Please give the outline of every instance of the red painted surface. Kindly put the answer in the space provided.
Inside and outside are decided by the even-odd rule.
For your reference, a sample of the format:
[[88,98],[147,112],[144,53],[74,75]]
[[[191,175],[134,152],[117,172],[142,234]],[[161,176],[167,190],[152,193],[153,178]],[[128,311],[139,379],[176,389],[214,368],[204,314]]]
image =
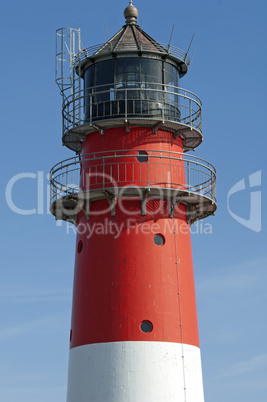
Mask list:
[[[180,188],[185,189],[186,182],[183,159],[178,159],[183,156],[183,151],[181,138],[174,139],[173,134],[165,130],[158,130],[157,134],[153,134],[150,129],[136,127],[132,127],[130,133],[126,133],[124,128],[113,129],[105,130],[105,134],[100,136],[98,132],[89,136],[83,146],[82,158],[81,181],[80,180],[81,191],[95,190],[100,189],[104,186],[107,189],[115,187],[134,186],[145,187],[149,185],[152,187],[175,188]],[[138,151],[146,151],[150,161],[141,163],[137,160]]]
[[131,127],[129,133],[126,133],[125,128],[121,127],[104,130],[104,135],[101,135],[97,132],[90,134],[82,146],[82,154],[87,154],[97,152],[130,149],[154,150],[165,151],[183,152],[183,145],[182,140],[179,136],[176,140],[172,133],[168,131],[159,129],[154,135],[151,128],[137,127]]
[[[115,217],[111,216],[107,199],[91,202],[91,214],[88,222],[83,212],[79,212],[73,299],[71,348],[85,344],[118,341],[155,341],[176,342],[199,346],[193,268],[190,233],[186,218],[186,208],[182,204],[175,212],[173,220],[169,216],[169,205],[167,200],[152,199],[147,202],[146,216],[141,216],[141,201],[137,198],[130,199],[117,199]],[[89,135],[83,146],[83,153],[101,152],[105,150],[128,149],[157,150],[182,152],[182,139],[173,140],[173,134],[159,130],[157,135],[151,133],[151,129],[143,128],[131,128],[131,133],[125,133],[125,128],[106,130],[104,137],[96,133]],[[143,320],[149,320],[153,325],[153,331],[147,334],[141,332],[140,325]],[[154,234],[162,234],[166,240],[163,246],[157,246],[154,242]],[[183,166],[179,175],[184,178]]]

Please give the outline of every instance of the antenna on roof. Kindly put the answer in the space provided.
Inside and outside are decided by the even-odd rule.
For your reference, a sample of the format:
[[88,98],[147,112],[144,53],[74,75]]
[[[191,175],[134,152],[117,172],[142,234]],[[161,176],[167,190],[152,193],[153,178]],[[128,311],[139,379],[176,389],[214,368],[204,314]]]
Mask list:
[[168,52],[170,48],[170,45],[173,33],[175,25],[174,23],[173,26],[171,33],[170,38],[168,45]]
[[108,37],[108,33],[107,28],[106,21],[104,21],[105,25],[106,34],[107,38],[107,42],[109,38]]
[[195,34],[195,32],[193,35],[190,43],[187,51],[185,55],[184,60],[185,61],[191,47]]
[[192,62],[194,57],[197,49],[197,46],[196,48],[191,59],[191,64]]

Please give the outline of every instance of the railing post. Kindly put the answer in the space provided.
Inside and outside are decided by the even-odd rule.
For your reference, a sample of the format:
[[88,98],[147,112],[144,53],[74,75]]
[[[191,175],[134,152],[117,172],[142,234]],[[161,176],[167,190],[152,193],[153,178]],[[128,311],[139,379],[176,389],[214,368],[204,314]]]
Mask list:
[[190,163],[188,160],[187,165],[188,183],[187,182],[188,185],[188,189],[190,193]]
[[90,122],[89,123],[91,127],[92,124],[92,100],[93,98],[91,93],[90,96],[90,104],[89,102],[90,106]]
[[64,115],[65,109],[62,114],[62,138],[64,136],[65,130],[65,113]]
[[166,86],[164,86],[163,97],[163,101],[162,116],[162,120],[164,123],[165,119],[165,115],[166,99],[166,93],[165,95],[166,90]]
[[67,165],[66,178],[66,193],[68,193],[68,167]]
[[125,89],[125,120],[127,120],[127,98],[128,92],[127,94],[127,89]]
[[212,200],[215,201],[216,199],[216,186],[215,181],[213,177],[213,175],[211,175],[212,185]]
[[103,183],[102,184],[104,190],[105,180],[105,176],[104,172],[105,168],[105,158],[103,155],[103,162],[102,166],[103,172]]
[[142,114],[143,106],[142,100],[146,98],[145,97],[143,92],[141,88],[141,84],[138,85],[140,85],[139,90],[139,94],[140,110],[140,114]]
[[190,127],[192,127],[192,102],[191,98],[189,102],[190,116]]
[[150,163],[149,162],[150,158],[148,155],[148,164],[147,162],[148,170],[147,178],[148,180],[148,186],[150,189]]
[[52,204],[53,194],[53,186],[52,177],[52,173],[51,170],[49,175],[50,189],[50,205]]

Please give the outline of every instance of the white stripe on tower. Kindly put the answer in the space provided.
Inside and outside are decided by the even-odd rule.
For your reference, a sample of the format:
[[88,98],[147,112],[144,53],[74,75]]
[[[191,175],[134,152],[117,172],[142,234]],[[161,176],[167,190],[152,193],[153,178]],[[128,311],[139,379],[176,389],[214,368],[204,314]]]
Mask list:
[[[67,402],[141,402],[145,401],[152,402],[204,402],[200,350],[197,346],[183,345],[178,343],[160,342],[143,342],[129,341],[127,342],[112,342],[79,346],[70,350],[68,390]],[[184,390],[184,373],[185,375],[186,390]],[[184,354],[183,359],[182,350]]]

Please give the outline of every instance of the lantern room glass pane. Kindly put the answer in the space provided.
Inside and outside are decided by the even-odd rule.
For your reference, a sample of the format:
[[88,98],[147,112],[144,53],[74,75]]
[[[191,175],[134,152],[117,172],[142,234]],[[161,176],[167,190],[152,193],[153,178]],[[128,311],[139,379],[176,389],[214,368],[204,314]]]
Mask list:
[[173,65],[168,63],[164,63],[164,82],[166,85],[170,85],[178,87],[179,74],[177,68]]
[[84,74],[85,100],[85,122],[122,116],[132,116],[166,118],[174,118],[179,114],[177,90],[179,74],[177,68],[173,65],[165,61],[151,58],[135,57],[126,57],[117,59],[105,60],[93,64],[86,69]]
[[173,65],[165,62],[164,67],[164,84],[165,92],[165,107],[166,117],[171,120],[175,119],[180,118],[180,112],[178,92],[179,74],[177,68]]

